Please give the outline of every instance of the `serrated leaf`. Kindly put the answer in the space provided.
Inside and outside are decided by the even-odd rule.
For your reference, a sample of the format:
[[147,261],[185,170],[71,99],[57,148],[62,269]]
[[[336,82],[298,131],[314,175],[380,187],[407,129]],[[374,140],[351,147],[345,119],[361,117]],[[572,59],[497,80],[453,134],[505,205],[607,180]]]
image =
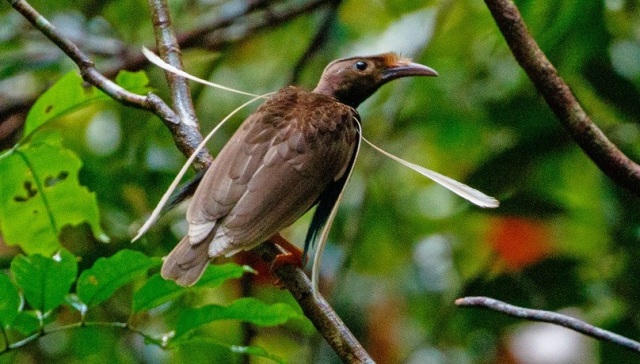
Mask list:
[[146,273],[148,269],[159,265],[161,261],[157,258],[149,257],[142,253],[135,251],[125,249],[120,251],[112,256],[107,258],[99,258],[90,269],[83,271],[78,280],[77,287],[77,293],[79,298],[90,307],[94,306],[102,302],[111,296],[116,290],[125,285],[137,277]]
[[50,255],[61,248],[58,239],[58,234],[64,226],[88,223],[96,237],[102,240],[108,240],[100,226],[99,212],[95,194],[79,184],[78,175],[82,162],[72,151],[63,148],[60,134],[53,132],[48,133],[36,133],[30,142],[21,146],[0,160],[0,178],[2,185],[0,192],[0,224],[5,242],[9,245],[18,245],[28,254]]
[[[172,281],[163,279],[158,273],[149,279],[133,296],[133,311],[137,312],[150,309],[178,297],[184,293],[186,289],[176,284]],[[210,265],[205,272],[194,288],[212,288],[218,286],[228,279],[239,278],[246,272],[252,272],[251,268],[231,263],[220,265]]]
[[13,284],[8,276],[4,274],[0,274],[0,325],[4,328],[9,327],[13,322],[19,313],[21,304],[21,300],[18,289]]
[[77,271],[77,264],[75,256],[63,249],[51,259],[38,254],[28,256],[20,255],[15,257],[11,263],[11,271],[18,286],[22,291],[26,300],[32,308],[39,310],[44,314],[56,308],[64,302],[65,296],[69,291],[76,277]]
[[176,328],[176,338],[180,337],[203,325],[214,321],[231,319],[245,321],[260,326],[273,326],[282,324],[293,318],[297,318],[301,316],[289,305],[282,303],[278,303],[270,305],[254,298],[242,298],[235,301],[228,306],[213,305],[209,305],[193,309],[186,309],[181,312]]

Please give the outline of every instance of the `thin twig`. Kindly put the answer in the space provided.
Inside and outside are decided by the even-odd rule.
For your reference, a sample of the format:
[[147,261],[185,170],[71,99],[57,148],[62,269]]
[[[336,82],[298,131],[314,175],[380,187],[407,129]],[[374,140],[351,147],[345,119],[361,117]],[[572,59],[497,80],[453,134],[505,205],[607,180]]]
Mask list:
[[554,312],[524,308],[508,304],[498,300],[486,297],[465,297],[456,300],[455,304],[462,307],[478,307],[487,308],[510,316],[529,320],[549,323],[561,326],[600,340],[613,343],[635,352],[640,352],[640,342],[635,341],[615,333],[593,326],[575,318]]
[[257,0],[255,1],[250,1],[245,3],[243,8],[234,13],[229,14],[216,19],[208,24],[205,24],[194,29],[180,34],[177,37],[180,46],[184,48],[189,47],[197,47],[202,38],[215,31],[232,25],[238,20],[251,14],[257,10],[265,8],[268,5],[273,6],[279,1]]
[[[274,267],[273,272],[300,305],[305,315],[314,325],[318,331],[325,339],[342,361],[346,363],[375,363],[332,308],[318,292],[315,296],[312,291],[311,283],[303,271],[299,268],[289,264],[282,264]],[[270,243],[263,243],[253,250],[266,262],[273,264],[277,256],[282,253],[276,246]]]
[[34,341],[40,338],[56,332],[93,326],[92,327],[100,326],[98,327],[111,327],[126,330],[139,335],[143,337],[146,342],[151,342],[155,343],[159,346],[161,346],[161,341],[135,328],[131,327],[128,323],[122,322],[81,322],[83,321],[61,326],[55,327],[48,329],[43,328],[37,332],[19,341],[9,344],[9,340],[3,350],[0,350],[0,355],[1,355],[7,352],[21,348]]
[[305,66],[313,56],[313,55],[319,51],[322,46],[326,43],[329,38],[328,36],[332,26],[336,19],[337,13],[341,0],[334,0],[331,4],[331,6],[328,10],[319,28],[303,54],[294,66],[289,80],[289,84],[294,84],[298,83],[300,75]]
[[92,60],[69,39],[61,34],[52,24],[24,0],[8,0],[9,3],[41,32],[55,44],[70,58],[76,63],[84,80],[100,89],[113,99],[125,105],[150,111],[161,118],[166,125],[171,129],[176,144],[183,153],[189,155],[194,149],[200,134],[197,129],[181,123],[178,116],[174,112],[162,99],[153,93],[149,93],[145,96],[139,95],[126,90],[103,75],[96,69]]
[[233,32],[225,31],[227,29],[220,29],[214,32],[209,33],[201,39],[201,46],[211,50],[217,50],[230,43],[236,44],[265,29],[274,28],[283,24],[297,17],[311,12],[322,6],[335,1],[336,0],[314,0],[298,5],[292,6],[283,10],[279,10],[269,9],[257,15],[260,19],[248,25],[244,25],[242,31],[233,30]]
[[630,159],[616,147],[594,123],[581,106],[567,84],[559,76],[556,69],[547,58],[529,33],[516,5],[510,0],[484,0],[516,59],[564,127],[576,142],[598,167],[617,184],[640,197],[640,166]]

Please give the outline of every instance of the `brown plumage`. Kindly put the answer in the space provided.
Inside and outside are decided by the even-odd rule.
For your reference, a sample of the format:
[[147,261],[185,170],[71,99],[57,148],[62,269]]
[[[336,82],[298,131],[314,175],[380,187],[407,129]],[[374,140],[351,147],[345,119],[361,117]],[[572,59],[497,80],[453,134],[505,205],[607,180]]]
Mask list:
[[399,77],[437,74],[430,68],[410,62],[391,53],[376,56],[350,58],[334,61],[327,66],[316,89],[312,92],[293,86],[286,87],[271,96],[255,113],[248,117],[224,147],[205,174],[193,197],[187,212],[189,232],[166,258],[162,268],[162,276],[173,280],[182,285],[192,285],[199,279],[210,260],[218,256],[229,256],[241,250],[248,250],[265,241],[295,221],[315,204],[320,203],[309,237],[313,236],[324,222],[339,193],[346,182],[359,142],[356,107],[385,83]]

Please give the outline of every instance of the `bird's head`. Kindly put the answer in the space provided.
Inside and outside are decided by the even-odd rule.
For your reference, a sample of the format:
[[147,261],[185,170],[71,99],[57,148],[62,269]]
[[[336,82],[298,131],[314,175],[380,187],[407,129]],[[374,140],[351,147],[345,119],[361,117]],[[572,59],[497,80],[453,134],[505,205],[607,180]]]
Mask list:
[[314,92],[330,96],[347,105],[355,107],[372,95],[378,88],[388,82],[402,77],[415,76],[437,76],[437,72],[426,66],[415,63],[394,53],[386,53],[367,57],[354,57],[335,60],[326,67]]

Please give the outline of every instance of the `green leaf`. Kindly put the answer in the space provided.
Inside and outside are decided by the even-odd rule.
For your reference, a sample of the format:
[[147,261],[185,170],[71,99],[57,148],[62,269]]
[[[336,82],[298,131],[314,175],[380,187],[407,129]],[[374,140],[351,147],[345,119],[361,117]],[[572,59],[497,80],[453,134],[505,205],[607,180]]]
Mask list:
[[214,264],[210,265],[204,273],[198,282],[194,287],[199,288],[213,288],[217,287],[229,279],[240,278],[245,272],[254,273],[256,272],[249,266],[242,266],[231,263],[226,264],[216,265]]
[[[133,296],[133,311],[137,312],[150,309],[178,297],[184,293],[186,289],[176,284],[172,281],[163,279],[158,273],[149,279]],[[194,288],[212,288],[218,286],[228,279],[239,278],[246,272],[254,272],[249,266],[241,266],[231,263],[220,265],[210,265],[205,272]]]
[[82,162],[72,151],[63,148],[60,135],[54,131],[47,133],[36,133],[30,142],[14,150],[0,159],[0,178],[2,185],[0,192],[0,225],[5,241],[9,245],[18,245],[28,254],[51,255],[61,247],[58,241],[58,234],[65,225],[77,225],[87,221],[94,235],[101,240],[108,240],[101,228],[96,195],[79,184],[78,175]]
[[116,77],[116,83],[127,90],[133,92],[141,94],[147,93],[150,90],[148,86],[149,80],[145,72],[143,71],[132,72],[124,70],[121,70]]
[[32,308],[39,310],[44,314],[54,309],[63,303],[66,295],[69,291],[76,277],[77,271],[77,264],[75,256],[65,250],[62,250],[52,258],[45,257],[39,254],[28,256],[20,255],[15,257],[11,263],[11,271],[18,286],[22,291],[26,300]]
[[32,310],[27,311],[21,311],[17,316],[12,324],[11,328],[21,334],[26,336],[36,332],[40,327],[40,322],[39,318],[38,313]]
[[283,359],[273,354],[268,353],[266,350],[259,346],[241,346],[233,345],[228,348],[233,352],[239,354],[248,354],[254,356],[267,358],[277,363],[284,363]]
[[301,316],[290,306],[283,303],[277,303],[272,305],[266,304],[254,298],[242,298],[235,301],[230,306],[209,305],[193,309],[186,309],[181,312],[176,328],[176,338],[180,337],[203,325],[214,321],[232,319],[245,321],[260,326],[273,326],[282,324],[293,318],[298,318]]
[[120,251],[109,258],[99,258],[90,269],[83,271],[78,280],[77,287],[77,293],[79,298],[90,307],[97,305],[110,297],[116,290],[125,285],[137,277],[146,273],[149,268],[157,266],[161,263],[160,258],[151,258],[139,252],[125,249]]
[[178,297],[187,291],[179,286],[173,281],[164,279],[158,273],[149,278],[145,284],[133,295],[133,311],[138,312],[150,309],[168,301]]
[[[71,71],[65,75],[39,97],[30,110],[26,120],[23,140],[28,137],[41,126],[49,122],[79,109],[97,101],[110,100],[110,97],[101,91],[94,87],[85,86],[84,81],[77,71]],[[148,79],[146,75],[143,71],[137,72],[131,72],[123,71],[118,74],[116,81],[122,87],[130,91],[138,93],[145,93],[149,91],[148,84]]]
[[93,87],[84,87],[82,78],[77,71],[71,71],[66,74],[39,97],[30,110],[25,123],[24,138],[26,138],[38,128],[48,122],[66,114],[77,110],[102,96],[107,96]]
[[0,273],[0,325],[4,328],[9,327],[17,316],[20,310],[21,300],[18,290],[11,281],[9,276]]
[[200,345],[207,347],[214,346],[223,348],[233,353],[243,355],[249,354],[250,355],[269,359],[277,363],[284,363],[283,359],[275,355],[268,352],[260,346],[245,346],[231,345],[217,341],[213,339],[200,337],[195,337],[191,339],[182,341],[178,344],[181,350],[192,350],[193,346]]

